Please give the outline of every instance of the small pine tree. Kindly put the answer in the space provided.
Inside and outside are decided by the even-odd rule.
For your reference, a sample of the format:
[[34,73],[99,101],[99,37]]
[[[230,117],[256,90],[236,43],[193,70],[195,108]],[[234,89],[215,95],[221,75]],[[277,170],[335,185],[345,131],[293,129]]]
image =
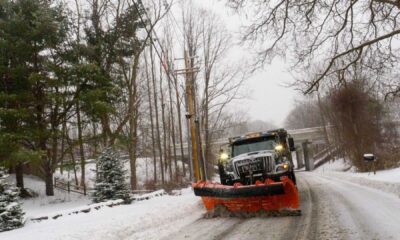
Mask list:
[[124,169],[123,162],[119,157],[111,148],[107,148],[97,160],[97,168],[96,173],[95,190],[92,196],[93,202],[97,203],[103,201],[110,200],[123,199],[125,203],[130,203],[131,201],[129,194],[130,192],[129,187],[125,180],[126,171]]
[[14,229],[23,226],[23,216],[24,214],[22,210],[21,205],[18,201],[19,192],[18,189],[8,184],[6,180],[7,176],[3,168],[0,168],[0,232]]

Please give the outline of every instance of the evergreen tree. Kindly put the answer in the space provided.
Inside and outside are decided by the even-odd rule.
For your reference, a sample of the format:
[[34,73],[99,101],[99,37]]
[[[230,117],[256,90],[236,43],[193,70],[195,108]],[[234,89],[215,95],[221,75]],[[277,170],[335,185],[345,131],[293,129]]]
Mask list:
[[68,104],[68,97],[71,98],[69,78],[64,69],[67,65],[67,59],[63,56],[68,28],[66,17],[61,6],[46,0],[19,0],[11,1],[0,1],[0,150],[0,159],[5,159],[10,167],[16,167],[26,162],[38,161],[42,175],[46,181],[46,195],[53,195],[53,172],[58,160],[58,148],[59,128],[72,104]]
[[97,160],[97,165],[95,187],[95,191],[92,196],[95,203],[100,202],[108,200],[123,199],[126,204],[131,202],[129,195],[130,192],[129,187],[125,180],[126,172],[124,169],[123,162],[119,157],[111,148],[107,148]]
[[14,229],[23,226],[23,216],[24,214],[22,210],[21,205],[18,201],[18,197],[19,193],[18,189],[9,185],[6,181],[7,174],[5,173],[4,169],[0,168],[0,232]]
[[[28,64],[25,58],[22,57],[27,51],[24,44],[17,40],[18,31],[20,30],[16,21],[15,5],[9,1],[0,1],[0,157],[4,162],[2,164],[12,168],[22,167],[22,163],[28,159],[32,152],[21,143],[32,140],[29,127],[26,123],[29,119],[32,113],[29,104],[31,100]],[[21,171],[16,171],[17,179],[17,186],[23,189],[23,178],[18,178]]]

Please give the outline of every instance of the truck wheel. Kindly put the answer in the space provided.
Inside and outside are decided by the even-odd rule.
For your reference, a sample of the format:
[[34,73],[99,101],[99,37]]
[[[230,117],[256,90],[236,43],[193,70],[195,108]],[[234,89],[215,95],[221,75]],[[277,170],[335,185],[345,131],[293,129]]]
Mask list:
[[226,185],[227,185],[227,178],[224,167],[223,165],[219,163],[218,166],[219,173],[220,179],[221,184]]
[[297,185],[296,182],[296,178],[294,172],[292,171],[289,176],[289,177],[295,185]]

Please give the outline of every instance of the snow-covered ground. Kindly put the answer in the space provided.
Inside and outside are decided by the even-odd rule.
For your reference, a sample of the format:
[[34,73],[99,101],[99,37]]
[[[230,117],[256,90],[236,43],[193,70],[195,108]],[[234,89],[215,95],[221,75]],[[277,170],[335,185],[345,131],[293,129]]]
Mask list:
[[348,181],[359,184],[365,186],[377,189],[385,192],[394,194],[400,197],[400,168],[378,171],[374,174],[373,172],[366,172],[362,173],[356,172],[343,159],[339,159],[334,161],[329,162],[316,169],[314,172],[327,176],[334,177],[339,179]]
[[[171,228],[172,221],[177,226],[185,219],[198,218],[202,213],[200,199],[195,198],[190,188],[181,190],[177,196],[162,196],[143,201],[143,197],[136,197],[132,204],[97,208],[92,203],[89,196],[84,196],[77,193],[68,193],[62,190],[54,189],[56,195],[49,197],[45,195],[45,184],[43,180],[35,176],[25,175],[24,179],[25,187],[34,191],[39,196],[29,199],[21,200],[23,209],[25,213],[25,227],[8,232],[0,233],[0,239],[44,239],[48,238],[55,239],[107,239],[116,232],[121,232],[118,228],[125,228],[128,236],[137,236],[137,239],[156,239]],[[138,186],[143,187],[147,180],[153,180],[153,168],[152,159],[138,158],[137,165]],[[86,182],[88,189],[92,187],[95,180],[95,160],[90,160],[86,167]],[[65,170],[61,173],[58,168],[54,176],[61,179],[70,181],[74,183],[74,173],[72,169]],[[129,182],[129,162],[126,160],[127,180]],[[15,182],[15,175],[9,175],[9,181]],[[122,239],[124,234],[122,233],[111,239]],[[48,216],[48,220],[32,220]],[[77,177],[80,178],[80,169],[77,165]],[[89,213],[79,212],[91,208]],[[178,161],[178,165],[182,170],[182,163]],[[56,219],[51,218],[59,215],[63,216]],[[71,214],[78,211],[80,214]],[[152,229],[149,233],[145,232]]]
[[[91,202],[89,198],[79,194],[73,193],[68,194],[67,192],[56,189],[54,189],[56,195],[50,197],[45,195],[45,185],[44,181],[37,177],[28,175],[24,177],[24,181],[25,187],[30,189],[39,195],[33,198],[27,199],[22,200],[24,210],[26,219],[36,218],[48,214],[50,214],[67,209],[83,206],[88,204]],[[9,180],[14,183],[15,180],[15,175],[9,175]]]
[[0,239],[14,240],[31,239],[29,240],[56,239],[64,240],[73,239],[158,239],[169,234],[172,229],[181,227],[189,221],[193,221],[201,217],[203,211],[200,200],[194,196],[190,188],[181,190],[181,194],[176,196],[171,196],[167,195],[160,197],[155,197],[149,200],[134,202],[128,205],[122,205],[111,207],[104,207],[97,210],[92,210],[88,213],[70,214],[72,215],[65,214],[55,220],[50,217],[59,213],[69,213],[83,209],[89,205],[87,199],[83,201],[77,200],[56,204],[48,204],[35,211],[25,205],[24,207],[28,212],[28,216],[34,213],[42,213],[36,216],[48,215],[50,218],[39,222],[28,219],[24,227],[16,230],[0,233]]
[[[36,199],[24,201],[24,208],[27,212],[27,221],[24,227],[16,230],[0,233],[0,239],[13,240],[28,239],[32,240],[41,239],[97,239],[101,240],[138,239],[279,239],[400,239],[400,199],[396,189],[400,184],[398,179],[399,169],[380,171],[375,175],[366,173],[354,173],[342,159],[324,165],[313,172],[298,172],[297,177],[301,203],[302,216],[298,217],[258,218],[247,219],[235,218],[226,218],[206,219],[202,217],[205,211],[200,199],[194,195],[190,188],[183,189],[176,196],[166,195],[143,201],[136,201],[129,205],[122,205],[111,207],[105,206],[97,210],[92,205],[90,213],[69,214],[89,207],[90,201],[86,197],[57,192],[55,197],[48,198],[42,195]],[[30,177],[26,182],[29,188],[45,189],[37,179]],[[46,214],[50,219],[38,222],[29,220],[30,217],[39,217]],[[50,218],[60,212],[64,215],[56,219]]]
[[302,216],[298,217],[260,218],[243,219],[237,218],[219,219],[198,219],[195,224],[188,223],[185,227],[172,232],[166,239],[261,239],[300,239],[304,240],[313,239],[357,239],[361,240],[368,239],[400,239],[400,198],[392,193],[384,192],[385,188],[376,189],[372,183],[381,184],[384,176],[386,186],[390,184],[396,184],[389,175],[395,170],[378,173],[382,178],[378,180],[368,178],[372,175],[341,171],[350,169],[342,160],[329,163],[322,168],[313,172],[302,171],[297,173],[298,186],[301,203]]

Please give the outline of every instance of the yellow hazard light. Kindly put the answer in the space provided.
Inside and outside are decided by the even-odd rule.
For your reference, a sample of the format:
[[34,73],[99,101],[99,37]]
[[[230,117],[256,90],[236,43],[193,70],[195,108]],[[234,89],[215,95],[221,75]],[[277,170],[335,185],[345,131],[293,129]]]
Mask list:
[[221,153],[220,158],[223,162],[224,161],[228,159],[229,157],[227,153]]
[[278,151],[279,151],[283,150],[283,146],[280,144],[279,144],[275,146],[275,150]]
[[251,134],[247,134],[246,137],[247,138],[253,138],[261,136],[260,135],[260,133],[249,133]]
[[286,169],[288,169],[289,165],[287,164],[283,164],[283,168]]

